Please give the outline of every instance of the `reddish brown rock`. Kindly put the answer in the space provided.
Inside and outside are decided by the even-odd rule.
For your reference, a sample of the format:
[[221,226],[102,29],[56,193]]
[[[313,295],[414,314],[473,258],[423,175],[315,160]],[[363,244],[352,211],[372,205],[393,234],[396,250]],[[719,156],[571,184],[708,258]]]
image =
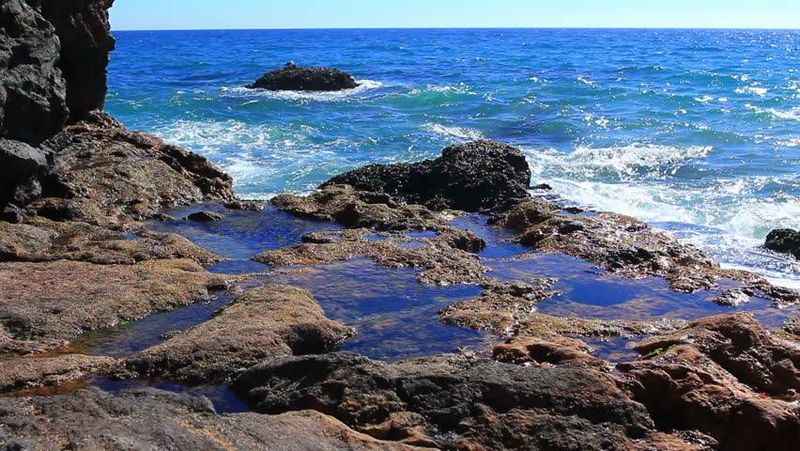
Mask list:
[[25,357],[10,357],[0,358],[0,392],[6,392],[48,386],[60,385],[82,379],[90,375],[103,374],[111,371],[117,364],[116,358],[89,356],[74,354],[61,355]]
[[226,379],[237,371],[253,365],[267,358],[291,355],[315,354],[328,352],[355,332],[351,329],[338,322],[327,319],[319,305],[307,290],[286,286],[272,285],[247,291],[207,322],[173,337],[161,344],[146,350],[128,360],[127,366],[141,376],[160,376],[191,383],[209,383]]
[[617,366],[627,378],[633,397],[647,407],[660,429],[695,429],[714,437],[719,443],[719,448],[729,450],[791,450],[800,439],[800,406],[795,388],[800,381],[796,366],[798,345],[774,338],[747,315],[728,315],[705,319],[692,324],[686,329],[665,337],[648,340],[639,349],[646,354],[642,360]]

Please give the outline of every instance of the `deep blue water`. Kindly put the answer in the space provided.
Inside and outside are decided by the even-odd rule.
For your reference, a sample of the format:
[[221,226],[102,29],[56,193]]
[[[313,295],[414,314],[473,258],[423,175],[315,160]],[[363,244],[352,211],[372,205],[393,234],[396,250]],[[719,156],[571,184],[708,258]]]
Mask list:
[[[526,151],[537,182],[549,182],[561,196],[580,204],[631,214],[706,248],[728,265],[746,266],[789,282],[800,280],[800,267],[793,261],[757,249],[770,228],[800,224],[800,31],[576,30],[319,30],[315,31],[233,31],[117,32],[119,43],[111,64],[108,109],[131,127],[153,132],[211,158],[235,176],[238,190],[243,196],[266,197],[281,191],[307,191],[333,174],[371,162],[409,161],[434,156],[447,144],[483,137],[510,142]],[[332,65],[353,73],[363,84],[355,91],[333,94],[269,93],[241,88],[265,72],[291,60],[304,65]]]

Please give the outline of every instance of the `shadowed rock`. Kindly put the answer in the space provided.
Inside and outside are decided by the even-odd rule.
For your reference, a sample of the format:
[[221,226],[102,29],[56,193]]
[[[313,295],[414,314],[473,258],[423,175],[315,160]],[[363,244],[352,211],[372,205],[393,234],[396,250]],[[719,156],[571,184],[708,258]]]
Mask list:
[[119,449],[154,450],[159,449],[224,451],[237,450],[410,450],[415,448],[395,443],[384,442],[354,431],[335,419],[314,411],[294,412],[272,416],[250,413],[218,415],[207,398],[186,396],[155,390],[137,390],[115,395],[92,389],[64,395],[46,397],[0,398],[0,448],[11,450],[24,449],[68,450],[73,449],[114,450]]
[[531,171],[522,152],[508,145],[490,141],[477,141],[445,148],[440,158],[417,163],[388,165],[370,165],[336,177],[325,183],[323,187],[333,185],[349,185],[358,190],[383,193],[407,203],[424,205],[434,210],[453,209],[472,212],[500,210],[529,197],[527,190],[531,179]]
[[311,408],[333,416],[356,429],[376,437],[450,449],[518,449],[599,450],[645,449],[650,436],[655,432],[652,421],[642,405],[629,399],[610,376],[588,368],[531,368],[483,360],[474,361],[458,357],[437,357],[385,364],[347,353],[319,356],[293,357],[266,362],[247,370],[233,386],[258,412],[277,413]]
[[777,252],[791,255],[796,258],[800,258],[800,232],[790,229],[777,229],[770,232],[767,237],[764,248]]
[[0,208],[4,207],[9,203],[24,205],[42,195],[41,179],[49,170],[48,166],[47,153],[40,149],[32,147],[22,142],[0,138]]
[[265,89],[273,91],[337,91],[356,88],[358,85],[352,76],[337,69],[320,67],[299,67],[291,62],[282,68],[265,74],[254,83],[246,87],[253,89]]

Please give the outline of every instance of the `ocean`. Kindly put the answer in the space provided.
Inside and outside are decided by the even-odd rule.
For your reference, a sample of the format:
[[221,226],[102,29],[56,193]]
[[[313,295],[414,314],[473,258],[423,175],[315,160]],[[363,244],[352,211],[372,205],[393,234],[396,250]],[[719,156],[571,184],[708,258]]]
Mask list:
[[[119,43],[111,61],[107,109],[131,128],[147,131],[206,156],[231,173],[243,198],[267,198],[279,192],[307,192],[334,174],[370,163],[390,163],[436,157],[446,145],[483,138],[507,142],[525,151],[534,174],[533,183],[549,183],[558,195],[574,204],[632,215],[706,250],[726,266],[752,269],[783,285],[800,287],[800,266],[795,260],[760,249],[767,232],[778,227],[800,228],[800,31],[706,30],[599,30],[553,29],[405,30],[283,30],[115,32]],[[352,73],[362,85],[351,91],[335,93],[275,93],[243,88],[263,73],[287,63],[333,66]]]

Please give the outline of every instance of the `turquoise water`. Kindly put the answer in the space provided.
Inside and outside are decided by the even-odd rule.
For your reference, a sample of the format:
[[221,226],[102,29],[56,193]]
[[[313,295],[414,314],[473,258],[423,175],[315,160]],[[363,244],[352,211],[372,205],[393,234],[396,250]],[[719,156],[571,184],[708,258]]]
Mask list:
[[[306,191],[343,170],[373,162],[409,161],[435,156],[445,145],[483,137],[509,142],[526,151],[537,183],[546,181],[571,202],[633,215],[705,248],[728,265],[748,267],[793,285],[800,281],[797,262],[758,249],[770,228],[800,225],[800,31],[564,30],[383,30],[281,31],[118,32],[119,43],[110,68],[109,110],[133,128],[149,131],[209,157],[235,176],[237,190],[245,197],[265,198],[282,191]],[[291,60],[304,65],[333,65],[353,73],[363,85],[353,91],[326,94],[270,93],[242,88],[265,71]]]

